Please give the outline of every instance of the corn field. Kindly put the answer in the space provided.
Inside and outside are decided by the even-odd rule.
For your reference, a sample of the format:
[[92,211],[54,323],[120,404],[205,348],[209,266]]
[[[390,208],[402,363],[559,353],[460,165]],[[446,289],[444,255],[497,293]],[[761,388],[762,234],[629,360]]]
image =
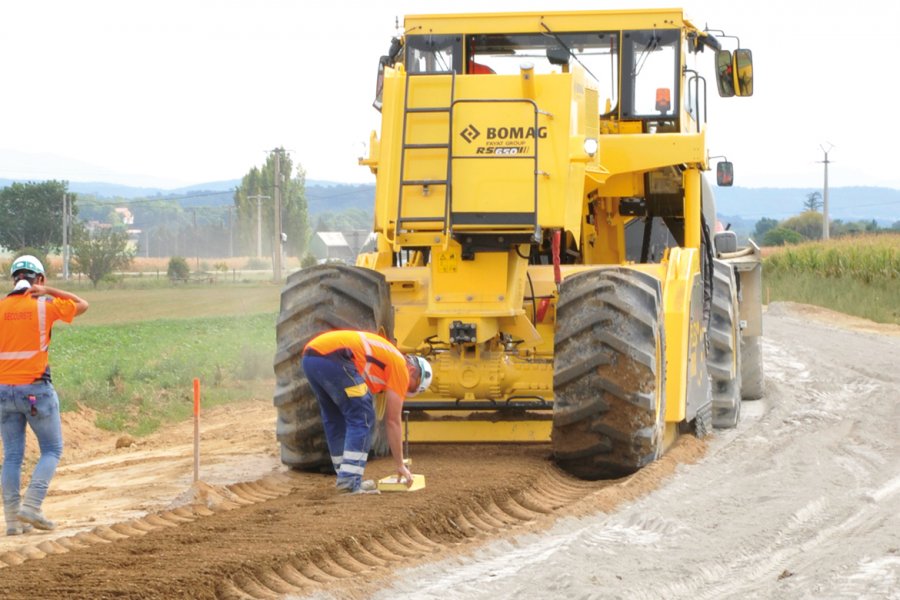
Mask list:
[[895,280],[900,278],[900,234],[880,234],[873,235],[846,237],[824,242],[810,242],[794,246],[789,246],[771,254],[764,260],[764,269],[774,274],[801,273],[831,278],[849,278],[868,284],[884,280]]
[[875,234],[863,236],[839,238],[825,242],[813,242],[776,249],[766,248],[764,254],[763,281],[765,302],[785,300],[816,305],[881,323],[900,323],[900,234]]

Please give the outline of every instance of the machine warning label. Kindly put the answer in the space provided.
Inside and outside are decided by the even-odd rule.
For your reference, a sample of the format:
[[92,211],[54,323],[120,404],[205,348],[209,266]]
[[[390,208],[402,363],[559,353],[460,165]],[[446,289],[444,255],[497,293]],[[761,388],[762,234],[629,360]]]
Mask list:
[[455,250],[447,250],[445,251],[441,251],[437,253],[437,259],[436,263],[438,272],[443,273],[457,273],[459,262],[459,256]]

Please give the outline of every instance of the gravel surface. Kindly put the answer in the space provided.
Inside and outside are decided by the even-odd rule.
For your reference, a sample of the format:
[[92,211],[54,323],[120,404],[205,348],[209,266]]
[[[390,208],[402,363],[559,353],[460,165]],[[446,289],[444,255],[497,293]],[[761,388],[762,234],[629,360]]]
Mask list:
[[375,598],[623,598],[900,598],[900,348],[896,327],[880,327],[810,307],[775,303],[764,318],[765,399],[744,402],[741,424],[734,430],[716,433],[703,460],[684,466],[658,490],[613,511],[558,521],[550,530],[491,544],[464,561],[458,558],[398,573],[393,586],[376,594]]

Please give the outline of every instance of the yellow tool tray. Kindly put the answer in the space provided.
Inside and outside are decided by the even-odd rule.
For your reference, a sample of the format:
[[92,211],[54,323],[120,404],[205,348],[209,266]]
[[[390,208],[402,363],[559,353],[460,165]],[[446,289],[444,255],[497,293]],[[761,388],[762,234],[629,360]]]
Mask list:
[[413,474],[413,484],[408,488],[405,482],[401,482],[396,475],[383,478],[378,481],[377,487],[379,491],[386,492],[401,492],[416,491],[425,488],[425,476],[421,474]]

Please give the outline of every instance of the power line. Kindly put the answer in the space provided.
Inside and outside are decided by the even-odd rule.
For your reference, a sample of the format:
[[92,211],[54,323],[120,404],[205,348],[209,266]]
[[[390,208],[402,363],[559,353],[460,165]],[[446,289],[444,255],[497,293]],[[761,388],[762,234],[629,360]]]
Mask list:
[[[105,206],[118,206],[124,204],[133,205],[164,201],[175,201],[189,199],[223,195],[224,194],[234,194],[238,190],[224,190],[217,192],[213,191],[202,193],[178,196],[171,196],[149,197],[134,199],[116,199],[107,201],[83,197],[79,194],[78,203]],[[312,197],[317,200],[329,200],[335,198],[363,193],[364,190],[353,190],[324,196],[305,194],[308,200]],[[261,191],[266,191],[274,189],[274,186],[261,186]],[[196,208],[203,208],[205,207],[199,206]],[[223,205],[213,205],[212,207]]]
[[176,201],[189,199],[223,195],[224,194],[234,194],[235,190],[228,190],[230,191],[211,192],[179,196],[152,197],[135,199],[116,199],[107,201],[103,201],[98,199],[84,198],[78,193],[78,203],[101,205],[119,206],[123,204],[144,204],[156,202]]
[[362,190],[355,190],[347,192],[342,192],[342,193],[325,196],[317,196],[314,198],[325,200],[345,196],[350,195],[357,194],[362,192]]

